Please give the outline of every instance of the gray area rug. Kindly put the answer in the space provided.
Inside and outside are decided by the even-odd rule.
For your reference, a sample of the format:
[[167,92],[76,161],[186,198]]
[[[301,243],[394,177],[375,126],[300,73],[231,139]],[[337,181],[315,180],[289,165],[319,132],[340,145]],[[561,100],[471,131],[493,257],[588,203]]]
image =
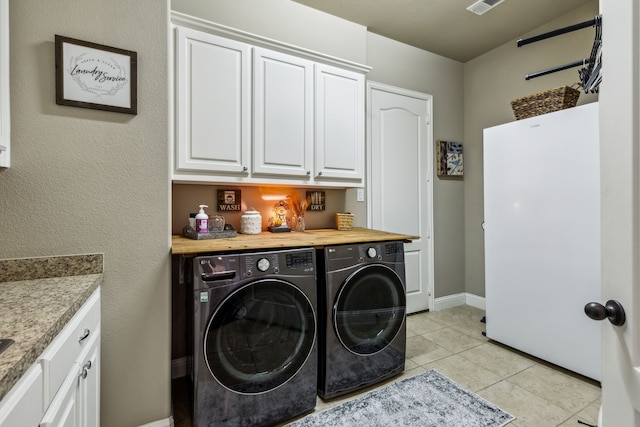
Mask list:
[[504,426],[515,418],[494,405],[462,387],[447,377],[432,369],[422,374],[392,384],[386,387],[372,391],[360,397],[320,412],[311,414],[288,425],[288,427],[342,426],[347,427],[372,427],[377,426],[410,427],[414,426],[429,427],[495,427]]

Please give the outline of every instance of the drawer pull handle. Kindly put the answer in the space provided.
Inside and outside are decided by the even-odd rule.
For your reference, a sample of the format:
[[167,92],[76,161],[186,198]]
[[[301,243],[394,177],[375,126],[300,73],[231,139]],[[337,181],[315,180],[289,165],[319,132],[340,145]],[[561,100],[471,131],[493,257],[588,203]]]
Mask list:
[[90,334],[90,330],[89,329],[85,329],[82,336],[79,339],[79,343],[83,343],[81,342],[86,339],[89,335]]

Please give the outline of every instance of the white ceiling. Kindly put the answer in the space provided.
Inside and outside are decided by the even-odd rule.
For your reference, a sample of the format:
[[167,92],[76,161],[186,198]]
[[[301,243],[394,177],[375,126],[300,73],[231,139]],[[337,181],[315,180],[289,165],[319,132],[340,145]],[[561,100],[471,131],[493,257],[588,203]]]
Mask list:
[[466,62],[526,33],[562,15],[595,0],[507,0],[480,16],[465,10],[476,0],[292,0],[294,1],[362,25],[367,27],[369,31],[458,61]]

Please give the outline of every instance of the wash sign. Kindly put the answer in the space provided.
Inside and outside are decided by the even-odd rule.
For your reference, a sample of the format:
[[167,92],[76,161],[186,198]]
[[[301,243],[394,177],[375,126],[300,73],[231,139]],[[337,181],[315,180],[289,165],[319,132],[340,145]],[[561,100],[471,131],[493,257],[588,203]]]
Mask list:
[[222,190],[217,190],[218,212],[237,212],[241,211],[241,190],[232,190],[224,189]]

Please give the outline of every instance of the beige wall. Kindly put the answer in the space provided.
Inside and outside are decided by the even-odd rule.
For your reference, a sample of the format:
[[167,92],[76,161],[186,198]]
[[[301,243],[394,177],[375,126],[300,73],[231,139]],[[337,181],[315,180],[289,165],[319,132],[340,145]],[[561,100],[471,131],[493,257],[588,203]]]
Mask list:
[[[135,426],[170,416],[170,333],[169,192],[167,126],[167,3],[155,0],[74,1],[11,0],[10,4],[12,167],[0,172],[0,258],[29,257],[70,254],[104,253],[104,284],[102,288],[102,427]],[[71,37],[138,52],[138,116],[55,105],[54,38],[55,34]]]
[[[510,100],[559,86],[570,85],[578,81],[577,67],[526,81],[524,75],[589,57],[595,33],[595,29],[585,29],[517,48],[516,39],[464,64],[464,88],[465,182],[464,195],[465,217],[465,292],[484,297],[484,244],[482,227],[483,212],[482,132],[484,128],[515,120],[510,105]],[[548,24],[522,36],[524,38],[591,19],[598,14],[598,0],[593,2]],[[596,95],[582,93],[578,104],[596,101]]]

